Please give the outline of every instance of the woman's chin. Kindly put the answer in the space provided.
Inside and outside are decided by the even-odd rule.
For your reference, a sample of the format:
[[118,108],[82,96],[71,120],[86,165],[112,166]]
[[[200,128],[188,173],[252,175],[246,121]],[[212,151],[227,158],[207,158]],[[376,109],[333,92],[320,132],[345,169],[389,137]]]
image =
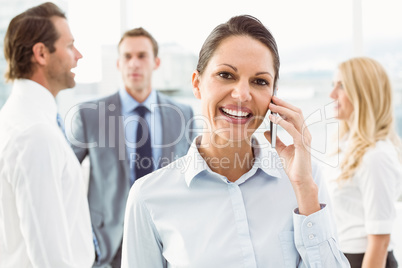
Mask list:
[[250,135],[245,135],[245,133],[227,132],[229,133],[217,133],[216,131],[212,137],[211,142],[215,144],[212,145],[222,148],[226,146],[231,146],[234,144],[241,144],[245,142],[250,142],[252,136],[252,132]]

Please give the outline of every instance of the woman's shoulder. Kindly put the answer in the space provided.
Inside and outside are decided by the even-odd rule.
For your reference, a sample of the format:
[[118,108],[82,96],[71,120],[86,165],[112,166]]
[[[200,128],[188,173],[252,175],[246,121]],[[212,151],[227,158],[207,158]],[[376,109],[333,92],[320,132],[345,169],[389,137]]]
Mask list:
[[373,147],[369,148],[363,157],[363,162],[367,164],[370,164],[374,162],[380,162],[389,161],[394,162],[394,161],[398,162],[399,160],[397,150],[393,143],[389,140],[380,140],[376,142],[376,143]]
[[392,177],[402,177],[402,164],[395,146],[390,140],[380,140],[371,148],[365,153],[363,157],[361,166],[359,169],[359,174],[388,174],[388,175],[393,174]]
[[185,164],[189,161],[185,159],[189,156],[185,155],[186,156],[181,157],[167,165],[152,172],[137,180],[133,185],[134,191],[144,194],[157,192],[157,189],[163,189],[165,190],[172,187],[175,187],[175,185],[180,184],[184,182],[185,172],[186,168],[188,168]]

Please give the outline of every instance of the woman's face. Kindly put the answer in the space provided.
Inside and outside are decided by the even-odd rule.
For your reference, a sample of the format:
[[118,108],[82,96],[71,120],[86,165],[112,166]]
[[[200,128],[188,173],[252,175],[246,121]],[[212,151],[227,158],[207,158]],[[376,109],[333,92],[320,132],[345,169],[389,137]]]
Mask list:
[[340,120],[349,120],[351,115],[353,111],[353,106],[348,97],[344,88],[343,83],[343,79],[340,71],[338,70],[335,75],[334,77],[333,84],[333,89],[330,95],[331,98],[337,101],[337,103],[334,108],[335,112],[335,117],[339,119]]
[[252,134],[262,122],[268,109],[273,90],[273,84],[275,75],[272,55],[269,49],[261,42],[247,36],[233,36],[223,40],[212,56],[205,69],[203,74],[199,75],[197,71],[193,73],[192,81],[193,85],[193,90],[196,97],[201,100],[203,117],[205,116],[209,125],[205,131],[212,134],[216,142],[222,141],[239,141],[250,138]]

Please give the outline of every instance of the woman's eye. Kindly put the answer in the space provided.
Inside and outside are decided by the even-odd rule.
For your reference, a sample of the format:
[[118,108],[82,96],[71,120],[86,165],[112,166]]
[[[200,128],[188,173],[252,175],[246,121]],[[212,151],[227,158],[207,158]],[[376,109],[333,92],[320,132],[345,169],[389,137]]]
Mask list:
[[259,85],[265,85],[263,86],[268,85],[269,85],[269,84],[266,80],[262,79],[257,79],[256,78],[255,83]]
[[224,72],[220,72],[218,75],[223,78],[228,79],[232,79],[233,77],[230,73]]

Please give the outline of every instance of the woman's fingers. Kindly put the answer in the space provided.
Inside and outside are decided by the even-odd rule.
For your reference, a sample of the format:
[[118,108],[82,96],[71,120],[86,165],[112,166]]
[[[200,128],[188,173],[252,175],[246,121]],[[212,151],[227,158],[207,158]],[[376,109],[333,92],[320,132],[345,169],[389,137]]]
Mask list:
[[296,111],[286,107],[277,105],[272,103],[269,104],[269,109],[270,109],[272,113],[276,113],[280,115],[283,119],[290,122],[294,124],[296,128],[300,131],[301,130],[301,126],[304,122],[304,119],[301,110]]
[[279,106],[284,107],[293,111],[297,113],[302,114],[302,113],[301,109],[297,107],[292,105],[281,99],[276,96],[274,96],[272,97],[272,101],[275,105]]
[[302,143],[301,134],[294,126],[293,123],[287,121],[283,119],[279,116],[276,116],[270,115],[269,118],[273,123],[277,124],[282,127],[285,131],[289,133],[293,139],[293,143],[296,145],[296,144],[300,144]]
[[[276,137],[276,148],[275,148],[279,155],[282,151],[282,150],[286,148],[286,145],[281,141],[279,137]],[[271,131],[266,131],[265,130],[264,135],[269,142],[272,143],[271,138]]]
[[[288,132],[292,137],[295,144],[303,144],[309,147],[311,143],[311,136],[305,124],[304,118],[300,109],[281,100],[275,97],[276,104],[270,104],[269,109],[274,113],[280,114],[278,116],[270,115],[269,118],[272,122],[278,124]],[[286,105],[281,107],[279,104]]]

